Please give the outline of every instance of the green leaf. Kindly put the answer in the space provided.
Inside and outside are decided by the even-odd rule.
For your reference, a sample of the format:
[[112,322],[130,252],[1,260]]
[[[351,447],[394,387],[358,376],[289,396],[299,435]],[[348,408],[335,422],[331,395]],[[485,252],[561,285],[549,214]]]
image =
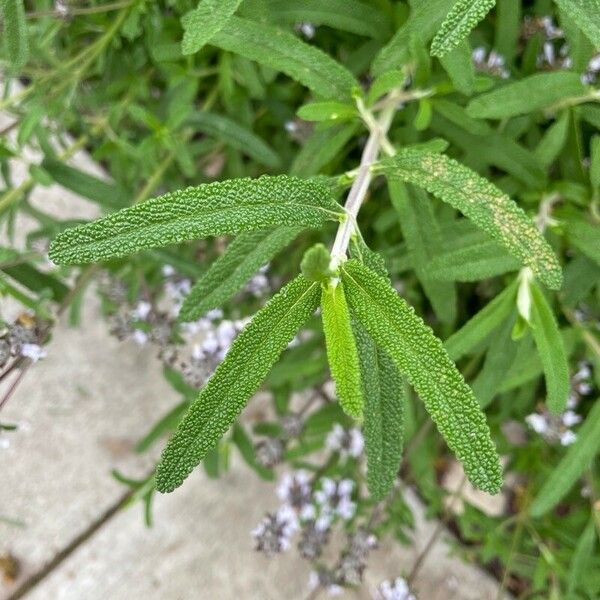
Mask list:
[[589,466],[600,449],[600,399],[596,399],[589,413],[577,433],[577,441],[569,447],[566,454],[547,479],[537,495],[530,509],[530,514],[534,517],[540,517],[553,508],[568,492]]
[[251,468],[263,479],[267,481],[272,481],[274,478],[274,474],[272,469],[268,469],[257,462],[254,447],[251,440],[243,427],[239,423],[235,423],[233,427],[231,440],[236,446],[247,465]]
[[553,289],[560,289],[562,282],[562,272],[557,258],[549,245],[525,212],[505,194],[492,184],[473,171],[444,155],[403,150],[395,156],[381,161],[378,166],[390,177],[397,178],[418,185],[459,210],[479,227],[504,246],[510,253],[532,269],[544,284]]
[[181,484],[218,441],[231,425],[247,402],[257,390],[272,366],[302,326],[317,308],[319,300],[319,284],[309,282],[302,276],[298,276],[271,299],[234,341],[226,357],[205,386],[162,453],[156,474],[157,489],[162,492],[171,492]]
[[594,135],[590,142],[591,160],[590,169],[590,180],[594,194],[600,198],[600,135]]
[[519,280],[516,279],[457,331],[443,343],[451,359],[457,360],[469,353],[499,327],[501,323],[505,320],[514,308]]
[[532,331],[535,342],[543,367],[545,377],[548,408],[555,414],[561,414],[565,409],[570,390],[570,385],[568,363],[566,353],[557,323],[552,311],[542,291],[536,284],[532,283],[530,287],[531,293],[531,315]]
[[585,34],[596,49],[600,48],[600,0],[555,0],[559,7],[567,13]]
[[367,104],[371,105],[384,95],[396,88],[400,89],[406,84],[407,78],[407,74],[402,70],[391,70],[385,72],[377,77],[372,83],[367,94]]
[[547,130],[535,150],[535,156],[539,162],[544,168],[548,168],[558,157],[567,141],[569,128],[569,111],[564,111],[561,115]]
[[443,22],[432,43],[431,50],[431,55],[441,57],[445,55],[460,44],[495,5],[496,0],[458,0],[454,5]]
[[367,483],[370,494],[376,500],[382,500],[392,489],[396,480],[400,466],[402,454],[404,430],[403,416],[404,412],[404,385],[397,367],[390,357],[375,345],[373,340],[358,321],[354,320],[352,324],[358,350],[364,407],[364,421],[363,428],[367,461]]
[[319,243],[314,245],[309,249],[305,253],[301,263],[301,271],[307,280],[316,282],[323,283],[333,276],[333,274],[330,268],[331,258],[330,252],[323,244]]
[[332,376],[335,382],[337,397],[341,406],[347,414],[357,419],[361,418],[363,413],[363,402],[358,353],[352,329],[349,310],[346,300],[343,284],[337,280],[335,285],[330,284],[323,286],[321,302],[322,316],[328,359]]
[[17,71],[23,67],[27,61],[29,56],[29,47],[27,33],[27,28],[25,12],[23,0],[2,0],[1,9],[4,43],[6,54],[11,64],[12,70]]
[[471,48],[467,40],[462,40],[455,49],[440,58],[441,63],[451,80],[457,90],[466,95],[472,95],[475,83],[475,71]]
[[496,276],[519,269],[520,263],[513,257],[507,254],[499,244],[490,240],[485,240],[474,243],[461,248],[446,252],[433,258],[427,266],[426,271],[429,276],[440,281],[449,281],[472,282]]
[[357,110],[353,105],[332,101],[322,102],[310,103],[303,106],[297,111],[297,115],[302,119],[309,121],[348,120],[352,119],[358,116]]
[[572,219],[565,223],[566,232],[569,242],[579,250],[583,254],[600,266],[600,227],[591,224],[581,219]]
[[247,128],[224,116],[204,111],[197,111],[187,119],[187,123],[202,132],[222,140],[231,147],[236,149],[268,167],[276,169],[281,166],[281,161],[277,153],[263,140]]
[[470,481],[476,486],[490,493],[496,493],[500,490],[502,479],[500,463],[484,416],[473,393],[433,332],[389,284],[386,280],[354,259],[342,264],[342,280],[345,284],[349,305],[378,346],[387,353],[420,396],[449,447],[463,463]]
[[224,253],[212,263],[207,272],[197,281],[184,301],[179,314],[180,321],[195,321],[211,309],[221,306],[235,295],[249,280],[256,271],[268,262],[281,250],[295,239],[300,232],[301,228],[278,227],[273,229],[245,232],[236,237],[229,245]]
[[354,77],[346,68],[322,51],[300,40],[291,33],[282,30],[269,24],[254,22],[234,16],[220,32],[211,40],[211,44],[258,62],[268,67],[284,73],[306,86],[317,94],[326,98],[338,98],[349,97],[351,90],[359,84]]
[[275,225],[318,227],[342,210],[334,201],[329,189],[319,182],[284,176],[269,177],[265,176],[256,179],[246,178],[201,185],[169,193],[123,210],[97,221],[62,232],[51,245],[50,258],[58,264],[73,264],[94,262],[127,255],[142,249],[158,247],[213,235],[221,235],[261,229]]
[[597,535],[594,518],[591,518],[580,537],[572,557],[568,570],[567,595],[573,594],[585,577],[590,563],[590,559],[594,556],[595,544]]
[[586,86],[582,82],[578,73],[562,71],[535,74],[519,81],[510,83],[492,91],[484,94],[472,100],[467,107],[468,114],[475,118],[484,118],[501,119],[529,113],[547,108],[568,98],[584,96],[587,92]]
[[209,42],[214,35],[224,27],[240,5],[243,0],[201,0],[196,9],[192,10],[182,17],[181,22],[184,29],[184,34],[181,48],[184,55],[192,54],[199,51],[205,44]]

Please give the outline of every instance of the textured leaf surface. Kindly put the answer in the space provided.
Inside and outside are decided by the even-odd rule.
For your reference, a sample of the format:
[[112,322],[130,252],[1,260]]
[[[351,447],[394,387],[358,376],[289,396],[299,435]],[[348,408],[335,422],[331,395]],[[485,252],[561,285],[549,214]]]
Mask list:
[[515,307],[516,295],[519,281],[515,280],[449,338],[443,343],[452,360],[457,360],[469,353],[495,330],[508,316]]
[[185,15],[181,20],[184,31],[184,35],[182,43],[182,51],[185,56],[197,52],[220,30],[224,27],[240,5],[243,0],[201,0],[196,9],[191,11]]
[[431,55],[442,57],[459,45],[495,5],[496,0],[458,0],[454,5],[443,22],[432,43],[431,50]]
[[479,488],[491,493],[498,493],[502,483],[501,467],[485,418],[473,393],[433,332],[389,284],[386,280],[355,260],[350,260],[342,266],[342,278],[346,288],[349,305],[372,338],[387,353],[418,393],[449,447],[463,463],[470,481]]
[[596,49],[600,48],[600,0],[555,0],[559,7],[567,13],[584,33],[592,43]]
[[596,399],[592,408],[585,420],[577,432],[578,440],[569,447],[566,454],[547,479],[535,499],[530,510],[532,516],[539,517],[550,510],[568,493],[571,488],[589,466],[591,462],[600,450],[600,399]]
[[279,156],[267,143],[247,128],[224,116],[204,111],[196,111],[186,122],[204,133],[223,140],[227,144],[268,167],[275,168],[279,167],[281,163]]
[[50,258],[58,264],[72,264],[99,261],[126,255],[142,249],[172,244],[213,235],[221,235],[265,228],[274,225],[319,227],[337,211],[341,211],[327,187],[317,182],[285,176],[263,177],[256,179],[239,179],[202,185],[172,192],[118,212],[100,220],[62,232],[51,245]]
[[324,282],[334,275],[330,269],[331,257],[329,250],[323,244],[319,243],[308,249],[304,255],[301,264],[301,270],[303,274],[309,281]]
[[2,34],[7,55],[13,69],[18,70],[26,63],[29,55],[29,48],[27,34],[27,27],[23,0],[3,0],[0,4],[3,30]]
[[245,232],[236,237],[229,245],[224,253],[212,263],[209,269],[197,282],[193,287],[183,303],[179,316],[181,321],[193,321],[201,317],[208,311],[221,305],[233,297],[248,281],[257,270],[268,262],[276,254],[295,239],[300,232],[300,228],[279,227],[274,229]]
[[352,329],[349,310],[346,300],[343,284],[339,283],[334,286],[330,284],[323,287],[321,300],[322,316],[328,359],[332,376],[335,382],[337,398],[345,412],[356,419],[360,418],[363,413],[363,401],[358,354],[355,340]]
[[578,73],[561,71],[532,75],[522,80],[511,83],[473,99],[469,104],[467,110],[469,115],[476,118],[486,118],[501,119],[529,113],[549,107],[567,98],[583,96],[587,91]]
[[431,193],[459,210],[479,227],[504,246],[510,253],[532,269],[542,282],[552,289],[560,289],[562,282],[562,272],[557,258],[547,242],[521,208],[499,189],[470,169],[444,155],[403,150],[396,155],[381,162],[380,167],[391,177],[396,177],[424,188]]
[[358,350],[364,403],[364,418],[363,429],[367,462],[367,483],[370,494],[376,500],[382,500],[392,489],[397,477],[401,462],[403,443],[404,383],[396,365],[384,351],[378,348],[373,340],[359,322],[354,319],[353,328]]
[[318,306],[320,285],[308,282],[301,274],[276,294],[234,341],[227,355],[201,392],[163,452],[156,473],[157,490],[169,493],[179,486],[213,447],[232,424],[249,399],[257,390],[279,356]]
[[234,16],[220,32],[211,40],[211,44],[253,60],[286,74],[325,98],[335,98],[348,97],[353,87],[358,86],[358,82],[348,70],[324,52],[300,40],[293,34],[268,24],[251,21]]
[[568,396],[570,391],[570,383],[567,357],[560,332],[552,310],[540,288],[532,283],[531,288],[532,303],[531,310],[532,332],[543,367],[546,383],[547,403],[550,410],[555,414],[559,414],[565,410]]

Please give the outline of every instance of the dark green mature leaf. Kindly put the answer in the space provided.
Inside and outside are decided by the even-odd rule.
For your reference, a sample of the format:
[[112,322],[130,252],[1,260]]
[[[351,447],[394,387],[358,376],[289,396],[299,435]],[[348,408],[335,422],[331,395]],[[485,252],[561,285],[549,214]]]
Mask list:
[[349,305],[372,338],[390,357],[416,390],[450,448],[463,463],[468,477],[474,485],[490,493],[496,493],[500,490],[502,479],[500,463],[484,416],[473,393],[433,332],[389,284],[386,280],[355,260],[350,260],[342,265],[342,279],[346,288]]
[[194,321],[210,310],[222,305],[233,297],[248,281],[257,270],[268,262],[276,254],[295,239],[302,229],[298,228],[280,227],[273,229],[245,232],[236,237],[229,245],[224,253],[212,263],[207,272],[197,281],[184,301],[178,318],[182,321]]
[[554,469],[540,490],[530,508],[530,512],[533,517],[540,517],[551,509],[568,493],[571,488],[589,466],[591,462],[600,450],[600,399],[596,399],[592,408],[585,420],[577,432],[578,439],[567,451],[566,455]]
[[551,289],[560,289],[562,282],[562,272],[557,258],[547,242],[521,208],[499,189],[473,171],[444,155],[420,152],[409,150],[402,150],[398,154],[379,163],[379,168],[392,178],[397,178],[425,188],[437,197],[450,204],[467,216],[479,227],[500,243],[514,256],[526,265],[530,266],[535,274]]
[[600,0],[555,0],[559,7],[563,10],[571,17],[592,43],[596,49],[600,48]]
[[356,79],[345,67],[320,50],[303,42],[290,33],[268,24],[251,21],[233,16],[220,32],[211,40],[211,44],[253,60],[273,69],[283,72],[325,98],[339,98],[348,97],[353,87],[358,86]]
[[201,392],[163,452],[156,473],[157,489],[162,492],[171,492],[181,484],[218,441],[231,425],[247,402],[257,390],[272,366],[300,328],[318,307],[320,287],[317,283],[310,283],[301,275],[288,284],[261,309],[233,343],[227,355]]
[[23,0],[2,0],[0,6],[2,19],[4,43],[7,55],[10,61],[12,68],[16,71],[23,67],[27,61],[29,56],[29,47],[27,35],[27,27]]
[[493,332],[508,316],[515,307],[516,295],[520,280],[516,279],[464,325],[443,343],[451,359],[457,360],[470,352]]
[[240,5],[243,0],[201,0],[197,8],[191,11],[182,17],[181,22],[184,29],[184,35],[182,43],[182,51],[185,56],[199,51],[205,44],[209,42],[214,35],[224,27]]
[[431,50],[431,55],[442,57],[459,45],[462,40],[468,36],[468,35],[495,5],[496,0],[457,0],[443,22],[432,43]]
[[391,491],[396,480],[400,466],[402,454],[404,430],[403,416],[404,412],[404,383],[396,365],[383,350],[379,349],[361,324],[355,320],[352,325],[359,355],[360,373],[364,403],[364,421],[363,428],[367,461],[367,483],[370,494],[376,500],[381,500]]
[[547,402],[548,407],[553,413],[558,415],[565,410],[570,388],[569,371],[567,357],[556,319],[542,291],[536,284],[531,283],[531,315],[532,331],[535,342],[543,367],[546,382]]
[[327,350],[327,355],[332,376],[335,383],[337,398],[345,412],[349,415],[357,419],[361,418],[363,413],[363,401],[358,353],[354,336],[352,330],[351,321],[343,284],[339,281],[334,285],[330,283],[323,285],[321,304],[323,325]]
[[277,153],[263,140],[247,128],[224,116],[204,111],[196,111],[186,122],[206,134],[222,139],[225,143],[268,167],[276,169],[281,165],[281,161]]
[[486,118],[499,119],[511,117],[547,108],[568,98],[584,96],[587,92],[586,86],[582,82],[578,73],[562,71],[557,71],[532,75],[522,80],[510,83],[476,98],[469,103],[467,111],[470,116],[477,118]]
[[275,225],[318,227],[341,211],[328,188],[319,182],[285,176],[263,177],[256,179],[246,178],[202,185],[172,192],[126,209],[94,222],[60,233],[50,247],[50,258],[58,264],[73,264],[100,261],[133,253],[142,249],[162,246],[213,235],[220,235],[260,229]]

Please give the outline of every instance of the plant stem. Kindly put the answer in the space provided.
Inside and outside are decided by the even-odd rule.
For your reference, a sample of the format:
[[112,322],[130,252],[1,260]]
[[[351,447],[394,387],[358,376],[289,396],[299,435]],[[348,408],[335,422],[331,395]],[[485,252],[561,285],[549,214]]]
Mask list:
[[371,131],[363,152],[357,174],[349,193],[345,204],[346,218],[339,226],[331,252],[332,260],[332,270],[336,269],[345,259],[352,234],[355,228],[356,218],[366,195],[372,178],[371,166],[377,159],[391,124],[395,111],[395,105],[390,105],[383,110],[379,119],[371,124]]

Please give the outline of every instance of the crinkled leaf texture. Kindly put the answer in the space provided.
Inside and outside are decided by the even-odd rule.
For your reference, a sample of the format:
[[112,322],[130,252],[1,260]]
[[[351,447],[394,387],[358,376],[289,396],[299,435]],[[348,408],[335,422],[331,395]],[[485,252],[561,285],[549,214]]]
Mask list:
[[328,219],[335,218],[341,211],[328,187],[314,180],[286,176],[264,177],[256,179],[244,178],[202,185],[173,192],[125,209],[94,222],[64,231],[53,242],[50,249],[50,258],[58,264],[82,264],[124,256],[143,249],[168,245],[209,236],[229,234],[266,228],[274,225],[320,227]]
[[332,376],[335,382],[337,398],[344,411],[349,415],[357,419],[362,418],[363,408],[363,402],[358,353],[352,329],[349,309],[346,301],[343,283],[337,281],[337,286],[329,283],[323,285],[321,304],[323,325],[328,359]]
[[29,55],[29,46],[28,42],[26,18],[24,4],[23,0],[2,0],[0,3],[0,16],[2,17],[4,45],[6,49],[6,53],[14,70],[17,70],[24,66],[28,59]]
[[502,484],[502,474],[498,455],[491,438],[489,427],[473,393],[433,332],[404,300],[396,292],[385,279],[357,261],[351,260],[342,265],[342,280],[345,286],[349,305],[361,323],[377,344],[387,353],[418,393],[449,447],[462,462],[470,481],[477,487],[490,493],[498,493]]
[[431,55],[440,57],[444,56],[449,52],[460,44],[495,5],[496,0],[458,0],[449,12],[435,36],[431,48]]
[[517,204],[495,186],[470,169],[445,155],[421,152],[412,150],[402,150],[395,156],[381,161],[380,167],[389,177],[397,178],[424,188],[435,196],[448,203],[468,217],[479,227],[504,246],[512,255],[531,268],[536,276],[551,289],[560,289],[562,282],[562,270],[555,254],[533,222]]
[[163,451],[156,473],[156,488],[162,492],[171,492],[181,484],[230,427],[248,401],[257,390],[280,355],[284,351],[301,327],[317,308],[320,296],[320,285],[306,280],[303,276],[299,275],[270,300],[265,307],[258,312],[250,323],[235,340],[224,360],[207,383]]
[[245,232],[236,237],[229,245],[224,253],[212,263],[207,272],[197,281],[184,301],[179,314],[180,321],[193,321],[203,316],[206,312],[223,304],[232,298],[248,281],[257,270],[268,262],[276,254],[295,239],[300,232],[301,228],[278,227],[273,229]]

